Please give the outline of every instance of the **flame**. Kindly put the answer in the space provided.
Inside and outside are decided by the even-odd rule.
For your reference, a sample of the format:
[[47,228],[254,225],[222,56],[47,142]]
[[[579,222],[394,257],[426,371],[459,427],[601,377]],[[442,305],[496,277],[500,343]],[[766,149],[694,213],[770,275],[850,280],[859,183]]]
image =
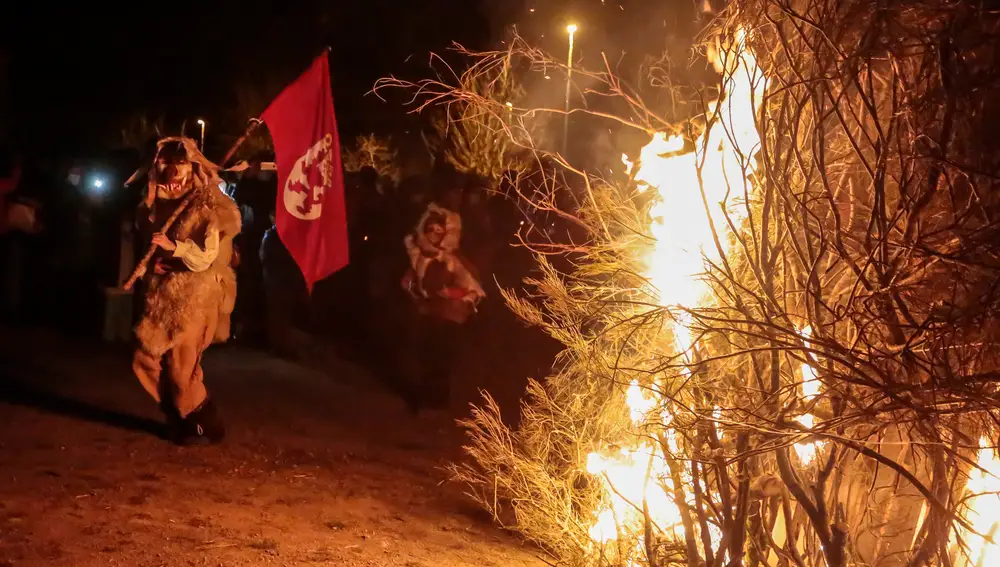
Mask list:
[[[651,287],[647,290],[662,307],[679,307],[671,330],[676,351],[690,354],[693,344],[690,316],[684,310],[712,304],[712,288],[701,278],[706,262],[718,262],[732,242],[729,226],[739,226],[746,216],[741,200],[750,196],[756,154],[760,141],[755,119],[768,83],[745,44],[745,34],[740,30],[731,46],[717,55],[716,68],[725,72],[724,97],[708,106],[706,129],[691,147],[682,136],[657,133],[641,151],[636,164],[621,156],[629,175],[633,174],[640,192],[652,192],[650,232],[655,241],[639,258]],[[631,533],[641,533],[643,503],[663,535],[681,540],[685,536],[680,514],[673,498],[673,479],[659,443],[637,435],[633,446],[614,451],[594,452],[587,456],[587,471],[605,480],[606,506],[597,512],[588,534],[599,545],[616,539],[623,526]],[[659,395],[633,381],[626,390],[626,401],[634,427],[644,426],[653,411],[659,408],[658,423],[668,425],[672,417]],[[681,454],[680,439],[668,428],[664,433],[664,441],[671,454]],[[713,529],[710,538],[717,544],[722,535]],[[680,476],[683,483],[691,482],[686,472]]]
[[[664,472],[667,468],[664,459],[652,443],[644,443],[634,447],[621,449],[616,453],[605,455],[591,453],[588,457],[588,473],[603,476],[610,489],[609,505],[600,512],[594,526],[590,531],[591,537],[600,544],[617,539],[619,525],[638,525],[642,520],[641,508],[643,501],[648,505],[651,518],[666,533],[682,538],[684,533],[680,514],[668,495],[673,490],[672,482],[656,473],[647,475],[648,470]],[[608,523],[616,519],[614,524]]]
[[640,424],[645,420],[647,415],[652,412],[656,405],[656,401],[645,396],[637,380],[633,380],[630,385],[626,393],[626,402],[630,412],[630,416],[634,424]]
[[[628,525],[643,520],[639,515],[642,502],[647,502],[651,517],[658,526],[669,531],[679,530],[679,536],[683,537],[680,514],[667,495],[667,490],[672,490],[672,483],[665,476],[667,469],[666,463],[655,443],[649,440],[605,454],[594,452],[587,455],[587,473],[603,477],[608,486],[610,494],[608,506],[601,510],[589,533],[593,540],[601,544],[618,539],[618,527],[625,518]],[[633,379],[626,393],[626,400],[634,426],[642,425],[656,406],[656,401],[646,396],[637,381]],[[661,486],[657,478],[665,478]]]
[[[725,97],[708,106],[709,127],[695,143],[694,150],[684,153],[685,141],[682,136],[659,133],[641,150],[635,178],[640,192],[653,190],[656,194],[650,213],[652,218],[650,230],[656,242],[645,263],[654,294],[663,306],[693,307],[711,303],[711,290],[700,276],[704,271],[705,261],[718,262],[729,247],[727,214],[737,227],[745,218],[745,212],[739,198],[750,192],[755,166],[755,156],[760,144],[755,118],[767,86],[767,80],[757,66],[756,60],[745,45],[745,35],[741,31],[736,38],[736,42],[716,60],[717,67],[732,70],[725,84]],[[636,166],[624,154],[622,158],[630,175]]]
[[[817,374],[812,364],[811,356],[806,355],[810,362],[802,364],[801,369],[802,381],[801,386],[803,398],[808,401],[814,398],[819,392],[820,383],[817,377]],[[802,329],[801,334],[804,345],[807,349],[812,347],[809,340],[812,336],[812,332],[811,327],[807,325]]]
[[604,543],[617,539],[617,534],[618,524],[614,514],[611,508],[605,508],[598,516],[597,520],[592,526],[589,531],[589,535],[595,542]]
[[[793,448],[800,460],[804,465],[808,465],[812,463],[824,443],[819,441],[814,441],[810,442],[804,442],[795,444]],[[796,421],[808,429],[813,429],[815,422],[815,417],[811,414],[804,414],[795,418]]]
[[974,531],[962,530],[961,539],[968,547],[967,557],[959,553],[959,559],[953,563],[957,567],[986,567],[1000,564],[1000,545],[997,541],[1000,537],[1000,462],[988,439],[982,437],[978,457],[978,468],[970,471],[966,489],[970,496],[966,503],[967,509],[964,516]]
[[[807,402],[815,398],[819,393],[820,385],[811,355],[805,353],[806,360],[800,367],[800,372],[802,379],[800,386],[803,400]],[[819,451],[826,443],[821,441],[799,442],[792,447],[803,465],[811,465]],[[809,430],[815,426],[815,417],[811,414],[803,414],[794,419]],[[810,339],[812,335],[811,327],[807,325],[800,331],[804,345],[807,349],[811,347]]]
[[[741,29],[733,45],[718,54],[715,67],[727,75],[723,97],[707,107],[707,128],[691,145],[681,136],[658,132],[642,150],[636,163],[623,154],[622,160],[641,193],[652,192],[650,232],[655,243],[639,258],[651,287],[648,291],[661,307],[678,308],[671,331],[677,352],[689,353],[693,346],[689,309],[711,306],[714,300],[711,287],[702,276],[707,263],[719,263],[732,244],[731,226],[740,227],[746,217],[745,205],[753,193],[756,154],[761,143],[755,120],[769,82],[745,45],[746,35]],[[642,509],[644,503],[664,536],[682,540],[685,534],[677,504],[673,501],[673,480],[659,444],[636,434],[634,446],[588,454],[586,470],[605,482],[606,504],[597,513],[587,533],[598,545],[616,540],[624,530],[642,539]],[[972,471],[966,488],[970,494],[965,516],[975,532],[961,532],[969,553],[953,562],[956,567],[985,567],[1000,564],[1000,461],[984,438],[978,456],[979,469]],[[633,381],[626,390],[626,401],[634,426],[645,425],[654,410],[660,409],[659,423],[667,426],[665,442],[672,453],[680,454],[679,439],[669,427],[672,416],[664,408],[668,405],[651,390],[652,399]],[[799,368],[801,400],[808,403],[819,395],[822,384],[818,377],[814,357],[807,353]],[[793,448],[803,466],[811,465],[825,444],[821,440],[795,443]],[[808,412],[794,418],[807,429],[814,429],[817,417]],[[808,325],[799,331],[808,350],[813,330]],[[722,537],[717,528],[711,526],[710,538],[716,548]],[[682,475],[681,482],[688,483],[691,478]],[[641,555],[641,546],[633,553]]]

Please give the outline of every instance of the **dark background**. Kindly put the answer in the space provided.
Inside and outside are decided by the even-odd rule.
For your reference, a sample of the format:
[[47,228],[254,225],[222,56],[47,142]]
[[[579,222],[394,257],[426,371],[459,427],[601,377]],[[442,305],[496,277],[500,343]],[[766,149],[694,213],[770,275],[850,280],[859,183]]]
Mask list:
[[75,153],[91,151],[113,143],[117,131],[138,113],[163,118],[171,134],[179,131],[182,120],[188,120],[188,135],[196,131],[195,119],[206,119],[208,156],[217,160],[250,117],[258,115],[281,88],[296,76],[326,46],[330,46],[332,80],[341,133],[345,140],[364,132],[392,133],[413,124],[395,99],[385,102],[366,94],[377,79],[391,74],[415,78],[428,74],[428,52],[443,52],[454,41],[476,50],[499,46],[506,27],[515,24],[528,39],[559,55],[565,51],[567,22],[578,22],[577,59],[582,65],[601,66],[601,52],[628,78],[644,55],[687,44],[700,3],[693,0],[423,0],[415,3],[396,0],[320,0],[260,1],[213,0],[199,3],[165,2],[102,3],[6,2],[0,10],[0,46],[0,136],[27,152]]
[[[406,55],[447,45],[448,39],[485,39],[489,33],[486,20],[469,1],[432,0],[408,6],[392,1],[343,2],[306,0],[283,2],[217,0],[203,3],[135,2],[94,7],[90,2],[71,5],[20,2],[6,8],[12,15],[4,21],[17,23],[10,36],[8,82],[13,135],[22,147],[80,151],[100,140],[133,113],[141,111],[165,118],[169,127],[179,129],[181,120],[189,120],[189,133],[195,130],[194,120],[203,116],[208,123],[209,148],[222,136],[236,135],[245,119],[260,113],[272,96],[307,66],[311,58],[329,44],[335,99],[343,131],[370,129],[362,115],[378,120],[378,113],[365,112],[363,97],[377,78],[403,66]],[[455,14],[455,18],[441,18],[444,13]]]

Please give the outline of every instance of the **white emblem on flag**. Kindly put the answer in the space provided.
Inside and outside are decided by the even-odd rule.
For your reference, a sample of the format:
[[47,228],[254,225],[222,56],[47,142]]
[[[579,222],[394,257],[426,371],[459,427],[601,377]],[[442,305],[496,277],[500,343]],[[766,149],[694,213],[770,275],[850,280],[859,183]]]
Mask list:
[[325,190],[333,185],[333,180],[335,163],[332,151],[333,139],[332,134],[327,134],[313,145],[308,151],[297,160],[286,181],[283,192],[283,202],[287,211],[296,218],[303,220],[314,220],[321,216]]

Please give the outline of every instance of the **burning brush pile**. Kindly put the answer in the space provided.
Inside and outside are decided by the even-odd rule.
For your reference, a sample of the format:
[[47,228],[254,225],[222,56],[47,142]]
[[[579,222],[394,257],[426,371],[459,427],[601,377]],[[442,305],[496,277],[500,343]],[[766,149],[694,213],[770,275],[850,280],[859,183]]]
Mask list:
[[[624,156],[629,182],[611,183],[562,164],[585,182],[587,201],[570,215],[590,234],[572,273],[560,273],[539,253],[542,276],[506,298],[525,321],[542,326],[566,346],[550,377],[531,385],[519,429],[505,427],[489,397],[470,422],[469,462],[454,469],[481,503],[565,565],[694,566],[1000,565],[997,357],[1000,259],[997,142],[990,125],[999,117],[997,62],[1000,15],[970,3],[851,0],[734,1],[706,36],[704,54],[719,73],[718,85],[702,88],[700,111],[685,124],[663,124],[608,71],[577,72],[631,107],[633,114],[618,121],[644,129],[652,138],[637,156]],[[536,66],[559,64],[526,47],[482,58],[522,56]],[[478,100],[453,90],[451,101],[504,113],[501,101]],[[516,110],[516,115],[532,116],[545,109]]]

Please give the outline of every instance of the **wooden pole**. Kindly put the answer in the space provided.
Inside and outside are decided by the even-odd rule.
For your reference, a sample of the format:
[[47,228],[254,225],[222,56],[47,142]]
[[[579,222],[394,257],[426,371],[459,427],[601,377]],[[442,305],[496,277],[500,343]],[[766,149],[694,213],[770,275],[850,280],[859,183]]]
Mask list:
[[262,122],[259,118],[251,118],[250,123],[241,137],[237,139],[219,163],[220,169],[224,168],[226,164],[232,157],[235,154],[239,147],[254,131]]
[[[149,263],[156,251],[158,245],[152,244],[147,251],[143,258],[139,261],[130,277],[123,286],[124,291],[130,291],[135,283],[145,272]],[[239,147],[262,122],[259,118],[251,118],[250,123],[242,136],[236,140],[219,164],[219,168],[222,169],[235,153]],[[179,205],[172,214],[157,232],[165,233],[189,204],[194,196],[194,191],[191,191]]]
[[[151,244],[145,255],[139,262],[129,278],[123,286],[124,290],[129,291],[137,280],[145,273],[148,264],[158,247],[156,244]],[[196,191],[189,191],[188,194],[162,226],[158,232],[166,232],[190,203],[195,195]]]

